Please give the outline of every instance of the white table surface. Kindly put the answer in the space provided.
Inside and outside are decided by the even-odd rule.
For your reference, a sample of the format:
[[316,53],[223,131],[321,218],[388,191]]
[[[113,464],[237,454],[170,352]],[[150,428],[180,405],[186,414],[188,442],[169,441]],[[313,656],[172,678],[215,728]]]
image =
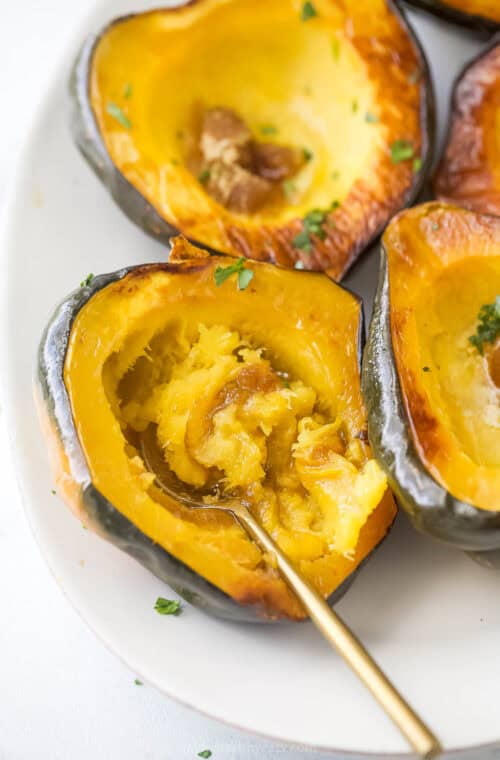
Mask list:
[[[96,639],[69,604],[45,565],[32,536],[18,495],[0,410],[0,471],[2,478],[0,546],[0,760],[123,760],[190,760],[201,750],[211,749],[213,760],[237,760],[315,757],[312,753],[297,752],[249,737],[183,708],[149,687],[134,685],[135,673],[131,672]],[[0,28],[0,216],[27,128],[70,34],[89,7],[89,0],[25,0],[21,2],[2,0]]]
[[[96,639],[68,603],[45,565],[32,536],[17,493],[0,409],[0,470],[2,477],[0,540],[0,760],[107,760],[118,757],[122,760],[188,760],[204,749],[211,749],[213,760],[276,760],[285,756],[291,760],[320,758],[316,753],[283,747],[249,737],[185,709],[148,687],[134,685],[135,676]],[[0,31],[0,216],[26,130],[70,34],[85,14],[91,0],[2,0]]]

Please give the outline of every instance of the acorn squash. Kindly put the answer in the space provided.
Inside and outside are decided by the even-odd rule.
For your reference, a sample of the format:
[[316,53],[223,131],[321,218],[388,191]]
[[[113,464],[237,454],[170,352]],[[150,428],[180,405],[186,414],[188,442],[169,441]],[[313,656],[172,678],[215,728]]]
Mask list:
[[410,4],[428,11],[444,19],[484,33],[490,33],[500,28],[500,7],[497,0],[405,0]]
[[[457,204],[478,212],[500,215],[500,36],[496,36],[490,46],[469,64],[457,80],[453,95],[449,131],[444,151],[434,179],[435,194],[439,199]],[[498,12],[500,18],[500,6]]]
[[[432,89],[426,60],[402,14],[387,0],[314,0],[314,4],[290,0],[271,0],[259,11],[252,0],[199,0],[180,6],[118,18],[84,45],[72,75],[73,133],[77,145],[124,212],[150,235],[166,241],[176,230],[212,250],[309,269],[327,269],[337,280],[378,234],[396,211],[412,202],[421,187],[430,164],[433,133]],[[230,144],[216,146],[205,138],[205,117],[210,117],[223,114]],[[200,150],[208,164],[199,165]]]
[[357,568],[385,536],[395,516],[395,506],[383,473],[371,455],[366,439],[366,419],[360,391],[359,346],[362,314],[359,301],[323,274],[286,271],[268,264],[211,256],[177,237],[169,264],[146,265],[99,277],[64,300],[47,327],[40,346],[37,396],[42,424],[48,438],[58,491],[84,524],[128,552],[193,603],[218,616],[239,620],[303,618],[300,604],[258,548],[229,516],[212,510],[191,511],[162,491],[141,456],[140,435],[154,435],[171,473],[192,488],[219,488],[247,499],[257,517],[322,594],[333,602],[343,593]]
[[[494,331],[500,325],[500,245],[500,219],[437,203],[427,203],[403,212],[392,221],[383,236],[380,278],[364,361],[362,387],[368,411],[368,433],[375,456],[384,469],[395,494],[417,528],[445,542],[471,552],[485,564],[500,563],[500,349]],[[477,342],[484,324],[484,306],[494,318],[489,335],[492,343]]]

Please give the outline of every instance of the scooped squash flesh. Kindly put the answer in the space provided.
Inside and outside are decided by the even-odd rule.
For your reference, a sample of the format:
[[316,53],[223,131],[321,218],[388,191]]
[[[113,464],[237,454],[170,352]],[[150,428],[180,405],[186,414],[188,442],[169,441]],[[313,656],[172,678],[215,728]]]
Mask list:
[[384,239],[388,257],[393,349],[405,405],[409,416],[414,441],[420,456],[431,474],[455,497],[484,510],[500,511],[500,390],[492,376],[489,358],[494,345],[481,352],[469,340],[477,331],[478,315],[483,305],[494,303],[500,292],[500,221],[492,217],[481,216],[451,207],[432,204],[412,209],[393,222]]
[[[190,511],[163,493],[142,461],[138,435],[153,428],[166,463],[179,479],[195,488],[218,483],[220,488],[245,497],[260,520],[324,596],[330,596],[383,538],[394,518],[395,508],[382,473],[365,442],[365,415],[360,395],[357,350],[360,310],[357,300],[322,275],[285,272],[264,264],[254,265],[254,278],[243,292],[230,279],[218,288],[214,281],[215,268],[228,261],[217,257],[142,267],[96,292],[77,314],[70,334],[63,378],[93,486],[144,534],[240,604],[260,604],[269,616],[303,617],[300,605],[251,540],[232,519],[214,511]],[[70,503],[75,498],[67,483],[63,492]],[[186,243],[176,241],[177,252],[185,252]],[[304,289],[303,277],[310,277],[310,289]]]
[[[219,251],[292,265],[299,259],[306,268],[327,269],[338,279],[394,213],[417,192],[427,165],[431,137],[430,88],[425,61],[402,19],[385,0],[371,0],[367,3],[319,0],[313,4],[317,14],[305,21],[301,17],[302,4],[289,0],[273,0],[258,12],[253,0],[199,0],[181,8],[160,10],[119,19],[106,28],[93,47],[80,94],[84,100],[89,92],[91,110],[76,130],[78,144],[108,185],[121,206],[153,235],[165,236],[161,220],[200,243]],[[205,109],[226,108],[243,119],[257,140],[304,150],[308,160],[283,190],[253,213],[233,213],[207,193],[208,185],[190,170],[189,163],[200,117]],[[160,216],[151,224],[127,191],[118,186],[105,167],[108,159]],[[313,209],[325,210],[329,220],[306,248],[296,243],[305,216]],[[390,146],[401,141],[410,146],[407,159],[394,161]],[[87,124],[95,118],[100,136],[84,133]],[[97,140],[104,140],[106,156],[94,156]]]

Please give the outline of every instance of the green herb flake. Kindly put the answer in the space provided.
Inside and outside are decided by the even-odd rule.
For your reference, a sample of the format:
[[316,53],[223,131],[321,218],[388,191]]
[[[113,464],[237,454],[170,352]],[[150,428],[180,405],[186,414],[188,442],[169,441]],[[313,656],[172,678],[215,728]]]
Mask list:
[[431,225],[432,232],[433,231],[438,231],[440,228],[438,223],[434,222]]
[[244,269],[238,273],[237,283],[239,291],[245,290],[254,276],[254,272],[250,269]]
[[172,600],[166,599],[162,597],[158,597],[156,602],[154,608],[159,614],[164,615],[173,615],[177,616],[181,614],[182,610],[180,601],[176,600]]
[[93,273],[89,273],[85,279],[80,282],[80,288],[87,287],[90,285],[94,278],[94,274]]
[[302,21],[307,21],[319,15],[318,14],[314,5],[310,0],[305,0],[307,1],[303,3],[301,11],[301,15],[300,17]]
[[286,180],[282,183],[282,187],[284,194],[288,200],[292,200],[296,193],[297,188],[294,182],[290,180]]
[[413,161],[413,171],[414,173],[418,173],[422,167],[422,159],[419,157],[415,157]]
[[206,749],[198,753],[198,757],[206,759],[212,757],[212,753],[210,750]]
[[274,125],[270,124],[265,124],[261,125],[260,130],[261,134],[265,136],[272,136],[277,134],[278,132],[277,128]]
[[423,372],[427,373],[431,371],[429,366],[424,366],[422,369]]
[[52,489],[51,492],[52,495],[56,495],[56,490]]
[[302,151],[303,153],[304,160],[307,162],[311,161],[314,156],[313,151],[306,147],[303,147]]
[[419,80],[421,76],[421,72],[419,68],[418,67],[408,75],[408,81],[411,85],[416,84]]
[[127,129],[131,129],[131,123],[129,119],[125,114],[121,108],[112,102],[107,102],[106,109],[107,113],[111,116],[123,126]]
[[217,287],[219,287],[235,273],[237,276],[237,282],[238,290],[245,290],[252,279],[255,273],[250,269],[245,268],[246,257],[240,257],[233,263],[226,267],[217,266],[214,273],[215,282]]
[[209,168],[204,168],[198,175],[198,181],[202,184],[206,184],[210,178],[211,174],[211,172]]
[[396,164],[401,162],[412,158],[414,154],[414,151],[412,143],[406,140],[397,140],[390,146],[391,158],[392,162]]
[[305,215],[303,220],[304,230],[310,234],[314,234],[322,240],[326,238],[326,233],[323,228],[323,225],[326,219],[327,212],[319,209],[313,209]]
[[353,113],[357,113],[359,109],[359,105],[357,100],[355,98],[352,102],[351,106],[352,110]]
[[365,115],[365,120],[367,123],[374,124],[379,122],[379,120],[378,116],[374,114],[369,111],[367,111]]
[[142,686],[143,684],[143,682],[136,678],[135,680],[134,678],[134,684],[138,686]]
[[123,93],[123,97],[126,99],[130,99],[133,93],[133,89],[131,84],[127,83],[124,88]]
[[305,252],[309,253],[312,248],[312,244],[309,233],[306,229],[304,229],[296,235],[292,240],[292,246]]
[[332,56],[335,62],[338,62],[340,57],[340,42],[338,39],[334,39],[333,38],[331,47],[332,55]]
[[469,337],[469,341],[478,351],[483,356],[485,343],[494,343],[500,334],[500,295],[497,295],[494,302],[489,304],[484,304],[480,307],[478,315],[478,325],[475,334]]

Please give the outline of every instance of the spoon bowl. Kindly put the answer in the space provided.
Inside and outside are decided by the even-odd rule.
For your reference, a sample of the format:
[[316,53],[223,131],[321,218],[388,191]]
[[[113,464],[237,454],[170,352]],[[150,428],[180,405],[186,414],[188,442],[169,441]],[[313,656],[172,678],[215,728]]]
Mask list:
[[301,602],[311,620],[367,687],[419,756],[425,758],[435,758],[442,751],[439,741],[399,693],[351,630],[329,606],[312,585],[300,574],[270,535],[254,518],[247,503],[235,496],[222,493],[220,485],[216,483],[208,489],[190,489],[170,469],[157,440],[155,426],[149,426],[139,437],[139,448],[146,468],[155,475],[155,480],[159,488],[172,498],[190,509],[214,509],[232,514],[241,526],[269,557],[285,581]]

